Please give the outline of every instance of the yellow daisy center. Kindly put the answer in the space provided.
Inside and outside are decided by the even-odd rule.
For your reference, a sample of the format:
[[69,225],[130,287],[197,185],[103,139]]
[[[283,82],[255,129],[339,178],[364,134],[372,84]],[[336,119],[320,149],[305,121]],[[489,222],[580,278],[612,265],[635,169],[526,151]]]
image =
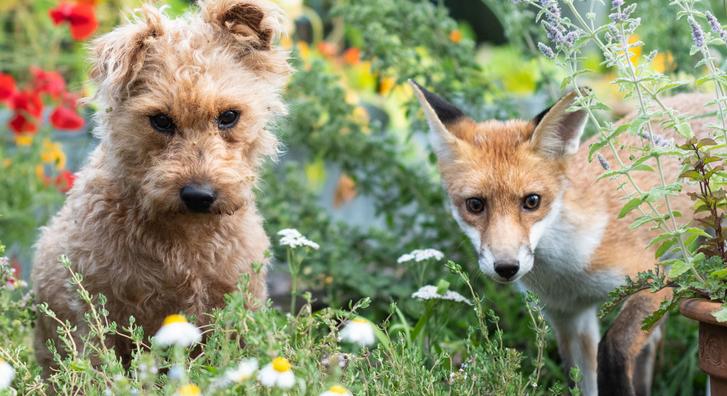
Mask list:
[[286,359],[281,357],[276,357],[272,362],[272,366],[275,371],[280,372],[286,372],[290,370],[291,366],[290,362]]
[[329,390],[331,393],[344,395],[349,393],[347,389],[344,387],[340,385],[333,385]]
[[197,396],[201,395],[201,391],[199,387],[197,385],[191,384],[181,386],[177,391],[178,396]]
[[351,321],[351,322],[356,323],[368,323],[368,320],[363,318],[356,318],[352,320]]
[[187,322],[186,318],[182,315],[178,314],[174,314],[166,317],[163,322],[163,326],[169,325],[175,323],[185,323]]

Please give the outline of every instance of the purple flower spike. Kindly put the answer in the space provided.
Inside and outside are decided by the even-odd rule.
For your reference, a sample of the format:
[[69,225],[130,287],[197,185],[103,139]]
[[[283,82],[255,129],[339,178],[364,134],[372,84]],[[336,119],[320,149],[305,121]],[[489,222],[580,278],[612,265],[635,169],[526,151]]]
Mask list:
[[705,43],[704,40],[704,33],[702,29],[695,20],[690,18],[689,21],[692,31],[692,37],[695,45],[699,48],[703,48]]
[[541,43],[543,42],[538,42],[537,47],[538,45],[539,50],[547,57],[551,59],[555,58],[555,55],[553,51],[550,47],[545,44]]

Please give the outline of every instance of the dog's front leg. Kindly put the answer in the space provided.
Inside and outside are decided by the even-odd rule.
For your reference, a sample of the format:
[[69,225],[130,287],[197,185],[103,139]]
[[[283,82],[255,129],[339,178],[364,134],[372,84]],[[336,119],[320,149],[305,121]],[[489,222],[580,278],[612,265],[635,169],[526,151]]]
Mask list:
[[582,379],[578,384],[583,395],[590,396],[597,395],[597,348],[600,335],[596,308],[595,306],[576,312],[566,312],[546,310],[545,314],[553,328],[557,341],[560,355],[563,360],[563,364],[567,375],[572,367],[577,367],[580,371]]

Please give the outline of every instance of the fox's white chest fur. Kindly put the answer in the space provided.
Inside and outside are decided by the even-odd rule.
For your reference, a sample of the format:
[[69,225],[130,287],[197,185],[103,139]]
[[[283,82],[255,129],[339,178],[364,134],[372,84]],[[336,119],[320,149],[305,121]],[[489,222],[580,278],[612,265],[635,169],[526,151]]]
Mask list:
[[625,275],[616,270],[593,271],[589,269],[592,257],[600,244],[608,222],[607,215],[590,215],[588,221],[571,218],[560,212],[544,231],[535,249],[533,269],[519,281],[519,286],[537,294],[548,311],[576,312],[593,306],[605,300],[609,291],[621,284]]

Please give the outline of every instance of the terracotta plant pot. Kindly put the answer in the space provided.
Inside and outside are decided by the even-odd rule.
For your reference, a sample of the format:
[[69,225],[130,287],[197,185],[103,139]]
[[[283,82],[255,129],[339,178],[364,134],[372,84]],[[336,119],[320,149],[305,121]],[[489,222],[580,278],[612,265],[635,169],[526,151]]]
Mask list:
[[719,323],[711,314],[720,308],[721,304],[703,299],[689,299],[681,303],[680,310],[684,316],[699,321],[699,367],[710,376],[710,387],[712,395],[727,395],[727,323]]

